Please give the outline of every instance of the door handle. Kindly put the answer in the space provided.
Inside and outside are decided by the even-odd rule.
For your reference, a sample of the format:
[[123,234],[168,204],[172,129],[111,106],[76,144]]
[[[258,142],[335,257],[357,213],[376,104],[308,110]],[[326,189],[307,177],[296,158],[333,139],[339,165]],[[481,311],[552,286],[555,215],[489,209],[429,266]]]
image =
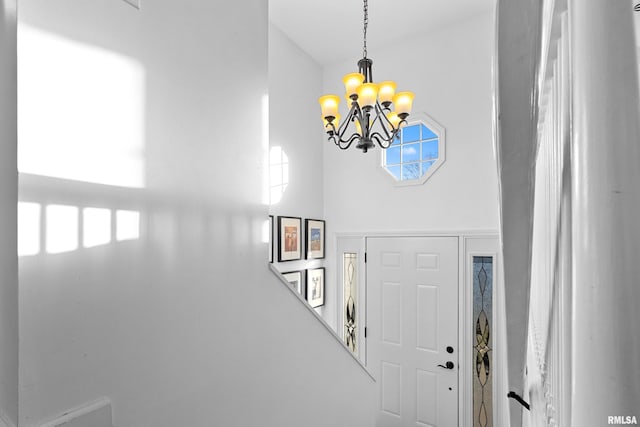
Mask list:
[[446,365],[439,364],[436,366],[441,367],[447,369],[453,369],[454,367],[454,363],[450,361],[448,361],[447,360]]

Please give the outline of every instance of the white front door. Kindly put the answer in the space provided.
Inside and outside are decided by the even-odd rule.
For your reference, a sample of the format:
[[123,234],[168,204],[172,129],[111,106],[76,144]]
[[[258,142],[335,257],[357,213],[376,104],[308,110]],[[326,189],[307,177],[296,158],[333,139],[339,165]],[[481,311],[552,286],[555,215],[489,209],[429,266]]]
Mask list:
[[412,426],[453,427],[458,426],[458,237],[410,237],[388,238],[367,238],[367,365],[377,382],[378,396],[376,427]]

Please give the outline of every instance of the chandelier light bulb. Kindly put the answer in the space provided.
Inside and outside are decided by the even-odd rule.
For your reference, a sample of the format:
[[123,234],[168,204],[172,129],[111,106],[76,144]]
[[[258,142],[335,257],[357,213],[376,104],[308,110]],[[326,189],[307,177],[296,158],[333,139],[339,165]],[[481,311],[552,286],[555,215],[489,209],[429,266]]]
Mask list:
[[365,77],[362,73],[351,73],[343,76],[343,81],[346,91],[347,96],[350,97],[356,94],[358,88],[363,84]]
[[397,87],[396,83],[392,81],[385,81],[380,83],[380,87],[378,96],[381,104],[386,108],[393,102],[393,98]]
[[395,107],[395,111],[401,119],[405,119],[410,113],[412,108],[412,104],[415,96],[412,92],[399,92],[394,96],[393,101]]
[[328,118],[334,118],[338,116],[339,97],[335,95],[325,95],[319,98],[319,102],[321,106],[322,112],[322,117],[330,122],[333,120]]
[[390,130],[396,129],[399,127],[401,120],[397,112],[393,111],[392,112],[388,112],[386,115],[390,123],[391,128]]
[[379,85],[374,83],[364,83],[357,88],[358,102],[361,108],[365,109],[369,109],[374,107],[376,103],[379,89]]

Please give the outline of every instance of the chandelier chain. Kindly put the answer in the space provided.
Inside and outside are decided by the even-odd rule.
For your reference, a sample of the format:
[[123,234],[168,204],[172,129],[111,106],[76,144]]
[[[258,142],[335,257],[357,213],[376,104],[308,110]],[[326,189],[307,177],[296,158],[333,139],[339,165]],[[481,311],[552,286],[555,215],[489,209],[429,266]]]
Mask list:
[[363,58],[367,58],[367,38],[368,16],[368,0],[364,0],[364,23],[363,36],[364,34],[363,43]]

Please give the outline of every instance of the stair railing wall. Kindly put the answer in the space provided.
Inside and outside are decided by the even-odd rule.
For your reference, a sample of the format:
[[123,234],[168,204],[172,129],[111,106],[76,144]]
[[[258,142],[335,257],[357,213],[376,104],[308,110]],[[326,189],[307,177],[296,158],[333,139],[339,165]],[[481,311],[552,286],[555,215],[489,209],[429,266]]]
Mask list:
[[541,49],[539,83],[538,129],[533,216],[529,332],[527,343],[527,372],[525,389],[531,404],[531,412],[524,411],[523,425],[538,426],[556,426],[561,424],[560,420],[566,418],[565,409],[570,398],[570,376],[566,375],[563,368],[570,355],[564,342],[570,342],[567,325],[570,321],[571,301],[566,298],[571,285],[566,266],[570,261],[570,217],[566,215],[570,208],[570,129],[569,125],[570,103],[570,79],[566,3],[561,1],[546,1],[543,6],[543,42]]
[[535,159],[530,297],[525,384],[525,399],[531,403],[531,410],[523,412],[523,426],[586,426],[607,424],[610,416],[636,416],[640,401],[640,338],[633,328],[640,323],[637,307],[640,302],[640,293],[637,281],[640,271],[637,255],[640,251],[640,230],[636,217],[640,209],[640,147],[639,105],[637,63],[631,3],[626,1],[544,0],[542,17],[542,36],[538,69],[537,127],[537,150]]

